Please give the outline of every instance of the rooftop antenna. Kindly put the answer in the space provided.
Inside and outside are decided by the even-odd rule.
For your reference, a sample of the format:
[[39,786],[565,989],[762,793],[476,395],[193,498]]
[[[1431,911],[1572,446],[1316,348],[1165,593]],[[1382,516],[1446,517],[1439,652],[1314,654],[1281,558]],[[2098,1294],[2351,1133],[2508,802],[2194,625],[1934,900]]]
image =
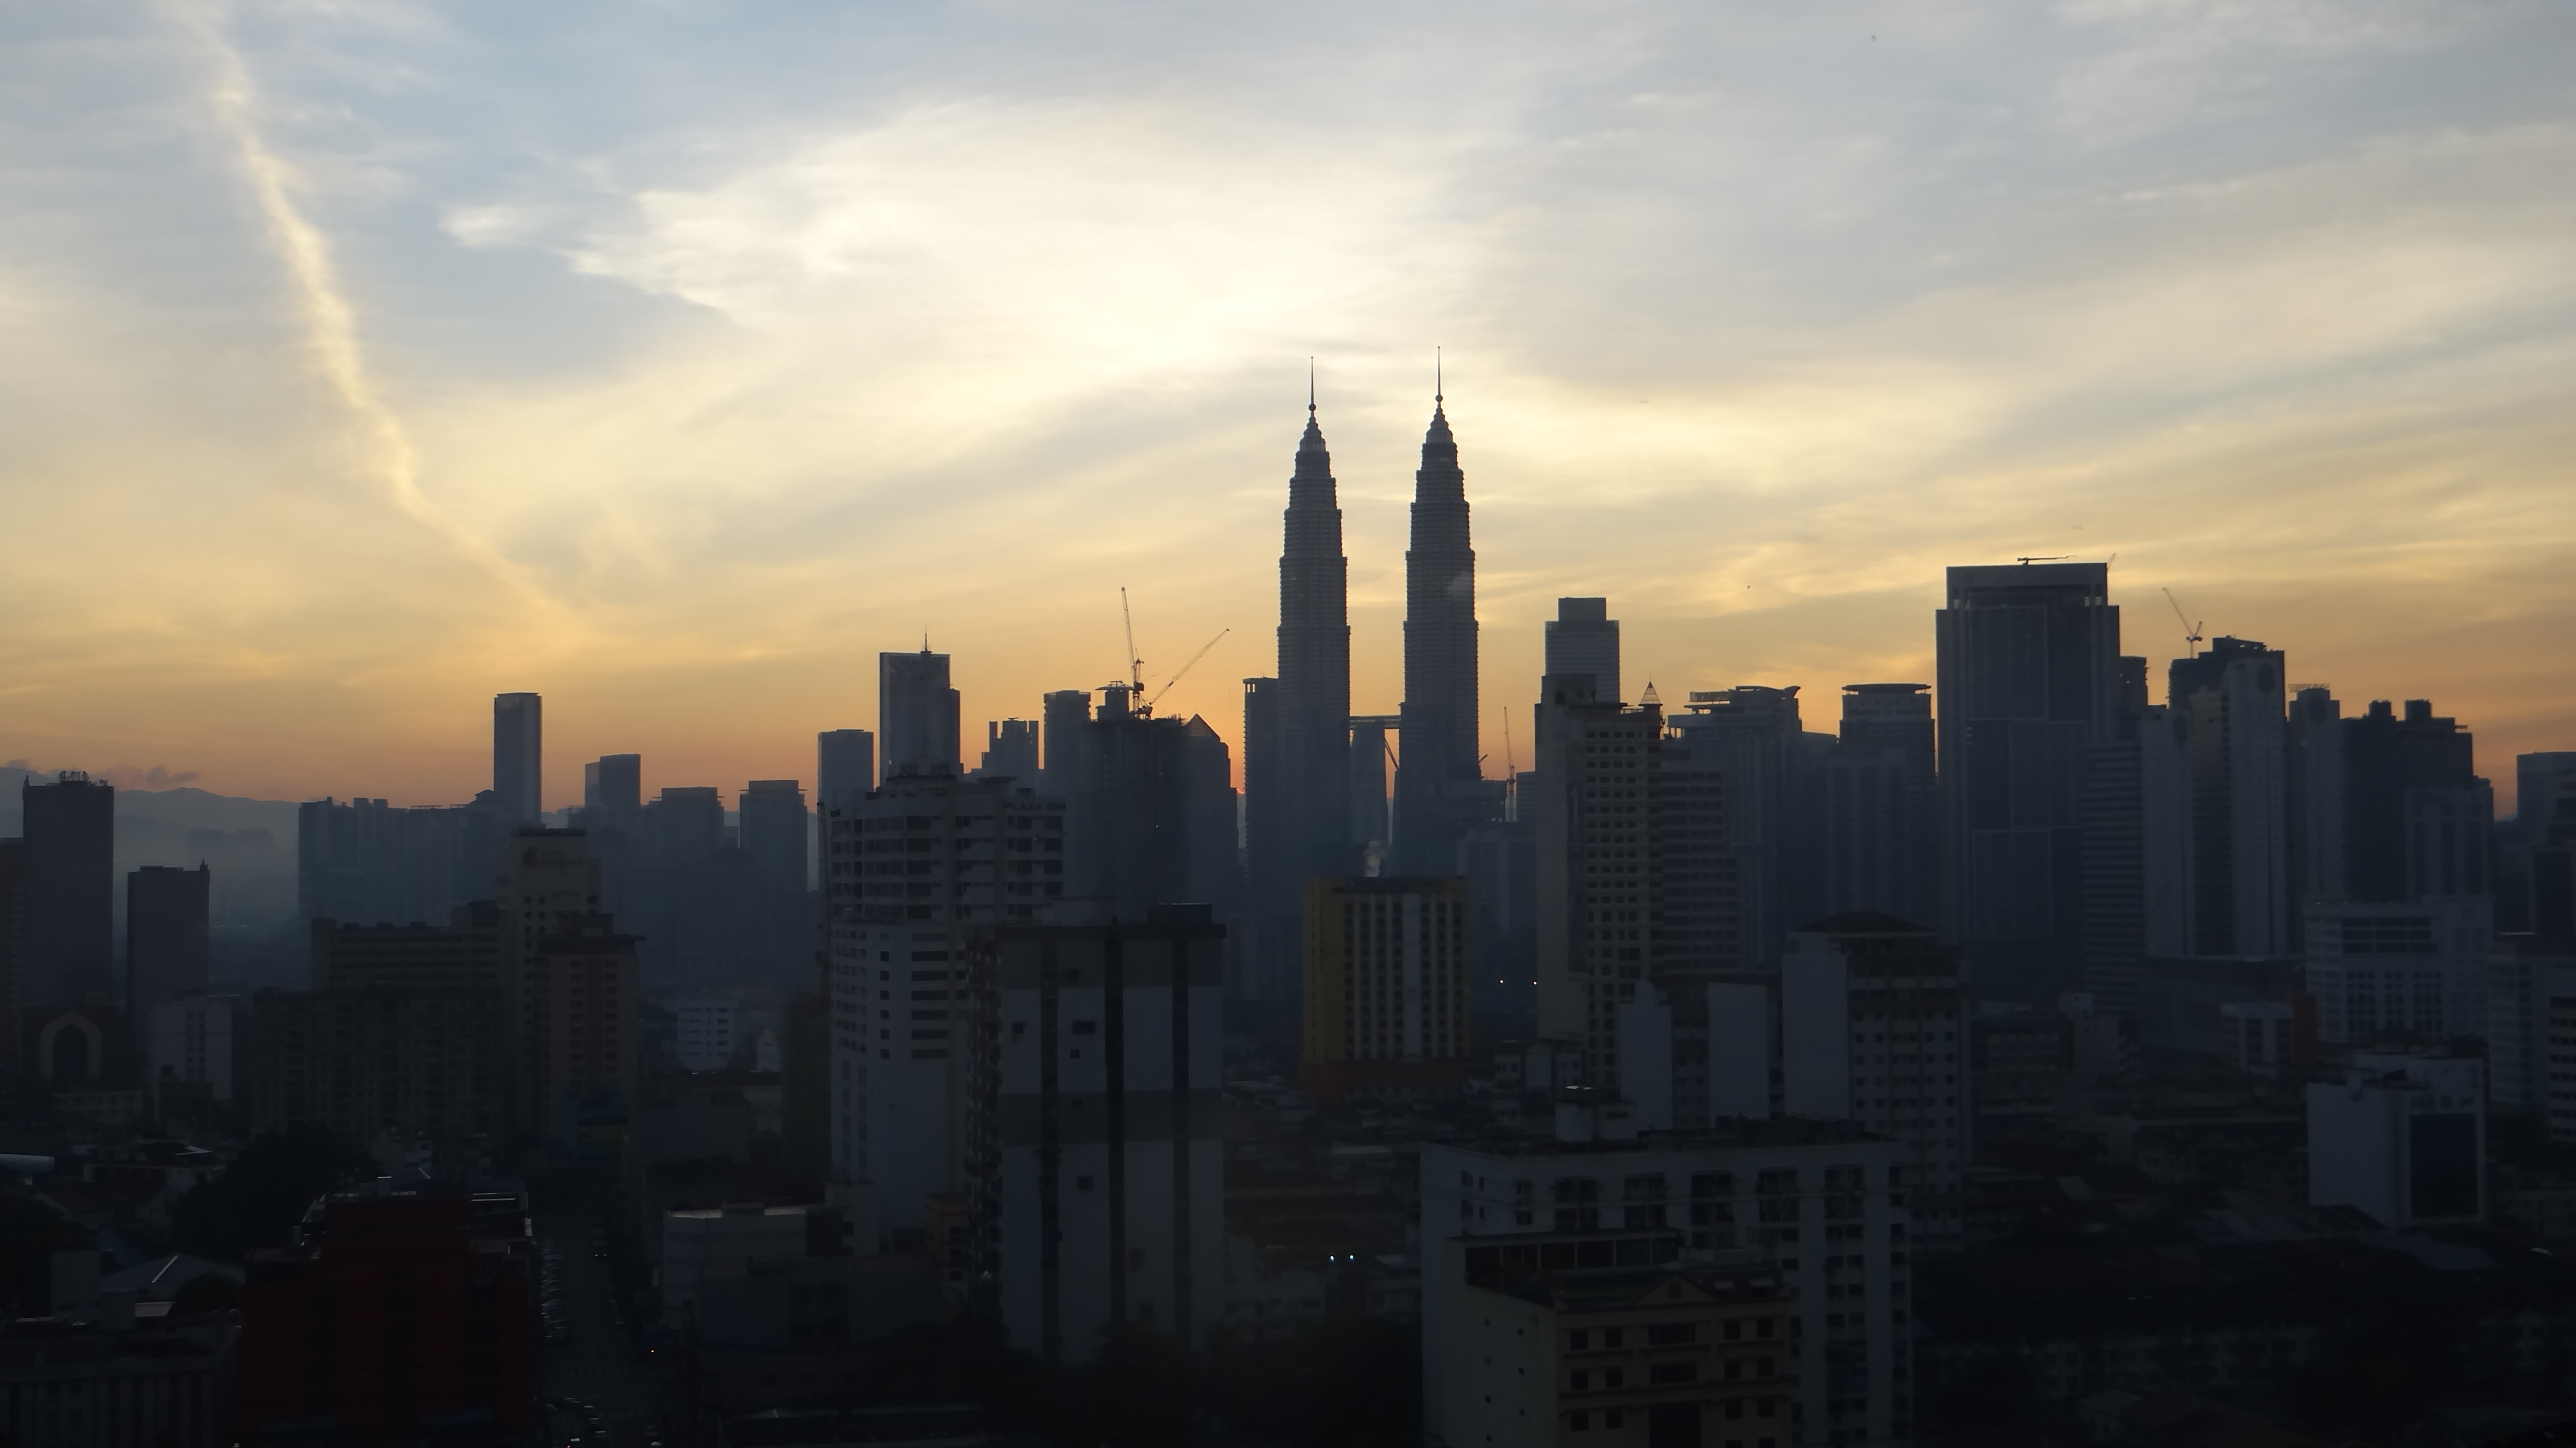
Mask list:
[[2202,623],[2189,620],[2167,587],[2163,591],[2178,620],[2185,625],[2187,648],[2190,656],[2196,657],[2199,643],[2203,641]]
[[1316,396],[1314,359],[1310,354],[1310,394],[1309,411],[1311,420],[1316,411]]
[[1443,381],[1443,368],[1441,348],[1435,346],[1435,407],[1444,402],[1445,392]]

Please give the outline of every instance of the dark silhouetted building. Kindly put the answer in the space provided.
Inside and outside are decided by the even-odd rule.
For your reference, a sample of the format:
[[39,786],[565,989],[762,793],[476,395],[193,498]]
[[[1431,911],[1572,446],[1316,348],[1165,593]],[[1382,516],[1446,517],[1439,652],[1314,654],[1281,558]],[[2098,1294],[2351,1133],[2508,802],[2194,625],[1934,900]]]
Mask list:
[[368,922],[440,921],[456,903],[488,892],[487,878],[497,856],[500,835],[477,819],[478,807],[392,807],[387,800],[359,798],[343,802],[327,798],[298,806],[298,916],[303,919],[327,918]]
[[308,1434],[325,1422],[332,1442],[532,1442],[542,1425],[535,1312],[534,1255],[516,1199],[394,1195],[328,1197],[296,1247],[254,1251],[242,1297],[239,1442],[269,1442]]
[[906,772],[925,775],[962,773],[959,693],[951,687],[949,655],[932,653],[926,646],[917,653],[879,653],[879,726],[877,737],[884,781]]
[[492,789],[506,827],[540,824],[544,810],[542,784],[542,697],[535,693],[506,693],[495,696],[493,710],[494,733]]
[[875,734],[864,729],[842,729],[821,732],[817,737],[818,782],[815,802],[817,810],[828,817],[829,811],[863,797],[876,783]]
[[1402,1096],[1454,1091],[1472,1074],[1472,985],[1475,969],[1467,880],[1450,876],[1352,878],[1309,881],[1306,909],[1302,1085],[1323,1099],[1336,1102],[1354,1095]]
[[1067,798],[1073,790],[1079,756],[1078,733],[1091,716],[1090,694],[1083,689],[1049,691],[1042,699],[1043,758],[1039,780],[1021,783],[1035,783],[1041,792],[1057,798]]
[[1560,597],[1557,617],[1544,624],[1544,675],[1568,679],[1589,675],[1593,697],[1604,702],[1622,702],[1619,623],[1608,616],[1606,598]]
[[1825,761],[1821,780],[1824,840],[1823,912],[1875,911],[1931,926],[1941,920],[1938,862],[1940,841],[1935,732],[1928,684],[1848,684],[1844,687],[1840,739]]
[[2294,926],[2290,879],[2290,831],[2286,777],[2288,758],[2284,653],[2250,640],[2220,637],[2203,653],[2171,662],[2167,707],[2185,741],[2189,807],[2188,937],[2191,953],[2209,956],[2276,956],[2290,951]]
[[413,1134],[466,1149],[499,1142],[504,1127],[505,1073],[502,997],[489,989],[369,986],[297,992],[261,991],[251,1003],[245,1071],[251,1126],[256,1133],[279,1132],[299,1123],[318,1123],[353,1141],[366,1142],[385,1132]]
[[1009,778],[1025,787],[1037,787],[1041,784],[1039,722],[1019,719],[988,721],[986,745],[975,774],[983,777]]
[[1596,672],[1543,679],[1536,734],[1536,779],[1520,801],[1534,833],[1536,903],[1535,959],[1537,1026],[1541,1036],[1577,1044],[1588,1084],[1607,1086],[1619,1081],[1618,1016],[1654,963],[1659,869],[1651,803],[1660,785],[1663,715],[1658,703],[1631,708],[1592,696]]
[[136,1320],[129,1300],[120,1312],[125,1321],[76,1321],[66,1316],[24,1317],[0,1327],[0,1440],[15,1445],[79,1445],[83,1448],[223,1448],[236,1442],[235,1385],[239,1331],[224,1312],[205,1312]]
[[2089,749],[2112,740],[2118,688],[2119,614],[2108,601],[2106,563],[2035,563],[1948,569],[1945,607],[1936,614],[1940,784],[1946,811],[1945,871],[1949,930],[1965,947],[1972,981],[1980,995],[2044,999],[2075,983],[2083,948],[2083,790]]
[[800,782],[795,780],[752,780],[739,798],[739,835],[742,849],[750,856],[764,882],[774,890],[800,899],[806,893],[810,823]]
[[1442,875],[1456,870],[1456,847],[1468,832],[1499,814],[1500,791],[1483,780],[1479,732],[1479,645],[1470,514],[1455,442],[1440,397],[1435,396],[1435,412],[1424,439],[1411,512],[1411,537],[1406,559],[1407,614],[1404,629],[1404,695],[1401,707],[1401,762],[1396,781],[1394,869],[1403,874]]
[[1243,865],[1240,837],[1239,796],[1234,784],[1231,752],[1226,742],[1202,716],[1193,715],[1186,723],[1185,764],[1190,885],[1183,899],[1208,904],[1220,922],[1231,922],[1242,913]]
[[127,891],[127,949],[126,998],[128,1017],[145,1038],[137,1042],[141,1053],[149,1057],[149,1040],[159,1007],[183,994],[205,992],[209,973],[211,872],[202,866],[195,870],[147,866],[129,873]]
[[1797,687],[1750,686],[1691,692],[1686,711],[1670,720],[1675,737],[1688,746],[1694,764],[1723,778],[1724,824],[1732,862],[1738,936],[1732,955],[1745,969],[1776,966],[1786,933],[1812,914],[1818,847],[1814,752],[1800,722]]
[[1350,843],[1361,870],[1390,868],[1392,858],[1390,849],[1393,824],[1388,786],[1390,745],[1389,730],[1400,727],[1400,717],[1385,715],[1354,715],[1349,719],[1350,765]]
[[606,755],[584,766],[584,808],[596,813],[604,823],[611,822],[631,828],[632,819],[642,808],[641,755],[632,753]]
[[114,788],[79,771],[60,771],[52,783],[36,784],[31,777],[22,784],[23,875],[20,929],[19,1001],[22,1008],[69,1004],[114,993]]
[[1277,791],[1276,805],[1262,810],[1261,823],[1280,832],[1270,877],[1255,881],[1259,913],[1278,919],[1294,919],[1307,878],[1350,874],[1357,854],[1350,844],[1349,647],[1346,559],[1343,554],[1341,516],[1329,454],[1310,402],[1310,416],[1298,448],[1284,525],[1277,652],[1278,770],[1259,784]]

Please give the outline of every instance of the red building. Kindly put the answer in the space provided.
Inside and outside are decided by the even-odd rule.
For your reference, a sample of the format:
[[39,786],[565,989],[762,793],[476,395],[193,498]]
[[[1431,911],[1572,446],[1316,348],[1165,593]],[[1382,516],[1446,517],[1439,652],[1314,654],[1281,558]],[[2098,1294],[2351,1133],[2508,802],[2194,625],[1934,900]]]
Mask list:
[[327,1197],[307,1219],[302,1246],[253,1253],[245,1289],[239,1362],[242,1442],[281,1441],[474,1443],[521,1440],[539,1420],[533,1253],[521,1214],[490,1212],[467,1196],[351,1196]]

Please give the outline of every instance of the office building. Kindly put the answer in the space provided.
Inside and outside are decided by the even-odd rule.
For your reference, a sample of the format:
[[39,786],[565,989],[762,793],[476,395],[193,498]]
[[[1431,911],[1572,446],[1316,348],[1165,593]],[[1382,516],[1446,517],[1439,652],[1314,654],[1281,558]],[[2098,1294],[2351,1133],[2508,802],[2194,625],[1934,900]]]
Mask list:
[[1310,881],[1302,936],[1306,953],[1302,1077],[1305,1089],[1330,1102],[1358,1095],[1402,1096],[1455,1090],[1472,1074],[1472,985],[1475,972],[1467,881],[1459,876],[1350,878]]
[[1670,719],[1674,741],[1687,747],[1695,767],[1719,781],[1737,935],[1730,953],[1745,969],[1776,967],[1786,932],[1814,917],[1815,883],[1821,862],[1813,747],[1801,727],[1796,687],[1740,686],[1728,689],[1691,692],[1686,710]]
[[499,906],[488,899],[454,907],[445,925],[379,923],[364,925],[319,918],[311,924],[311,988],[317,990],[392,990],[481,991],[500,996]]
[[2088,751],[2112,740],[2118,694],[2119,612],[2109,599],[2106,563],[2033,563],[1948,569],[1944,608],[1936,614],[1939,778],[1947,824],[1943,851],[1949,931],[1964,944],[1972,979],[1981,996],[2044,1001],[2075,984],[2083,949],[2083,787]]
[[1839,740],[1825,761],[1821,783],[1823,850],[1820,914],[1873,911],[1936,929],[1940,926],[1938,855],[1939,847],[1936,738],[1928,684],[1874,683],[1844,686]]
[[504,1091],[513,1135],[523,1138],[545,1136],[557,1112],[549,1084],[563,1075],[545,1055],[549,1045],[550,1004],[545,962],[550,939],[588,928],[588,922],[602,919],[602,870],[581,831],[524,827],[511,833],[493,882],[495,950],[501,993]]
[[31,776],[22,782],[22,855],[16,1000],[21,1011],[80,1003],[117,992],[113,952],[114,912],[114,787],[68,769],[41,785]]
[[974,1102],[989,1080],[990,979],[974,967],[998,925],[1035,920],[1041,907],[1066,895],[1067,805],[1010,782],[915,774],[899,776],[829,820],[827,889],[832,1031],[830,1095],[832,1165],[836,1179],[876,1181],[887,1230],[918,1228],[929,1196],[981,1192],[990,1174],[989,1152],[975,1140]]
[[876,786],[875,733],[862,729],[841,729],[820,732],[817,737],[817,787],[815,805],[818,813],[828,816],[831,810],[852,804]]
[[1618,621],[1608,617],[1606,598],[1559,597],[1557,617],[1544,624],[1544,675],[1564,679],[1591,678],[1591,697],[1602,702],[1622,702],[1620,638]]
[[1042,696],[1041,725],[1043,754],[1036,783],[1041,793],[1060,798],[1069,797],[1075,785],[1079,759],[1078,733],[1091,716],[1091,695],[1082,688],[1051,691]]
[[1272,1018],[1297,995],[1302,967],[1296,910],[1281,891],[1289,876],[1286,772],[1280,730],[1278,679],[1257,677],[1243,679],[1242,830],[1245,886],[1241,919],[1228,940],[1234,974],[1228,983],[1239,1001]]
[[676,1022],[676,1054],[682,1067],[694,1072],[713,1072],[729,1068],[743,1029],[744,1015],[741,1000],[729,995],[703,994],[679,997],[669,1004]]
[[2503,935],[2494,942],[2487,975],[2489,1088],[2495,1106],[2540,1113],[2555,1139],[2576,1141],[2576,940],[2552,940],[2527,934]]
[[1664,731],[1660,705],[1629,708],[1591,696],[1594,673],[1544,679],[1537,723],[1535,799],[1522,798],[1521,810],[1534,816],[1536,1005],[1539,1035],[1577,1043],[1585,1053],[1585,1080],[1607,1086],[1619,1080],[1617,1016],[1653,963],[1657,864],[1652,816]]
[[499,836],[472,829],[474,810],[468,807],[393,807],[384,799],[355,798],[347,801],[325,798],[298,807],[297,914],[303,920],[322,918],[365,923],[443,920],[456,903],[488,894],[488,877],[497,859]]
[[2434,897],[2492,893],[2493,789],[2475,771],[2473,736],[2449,717],[2434,715],[2429,700],[2407,700],[2400,716],[2387,701],[2373,701],[2364,716],[2343,721],[2341,747],[2344,772],[2345,887],[2350,898],[2365,901],[2414,901]]
[[505,829],[543,824],[542,755],[542,698],[537,693],[507,693],[494,696],[492,790]]
[[616,1165],[623,1160],[627,1129],[636,1095],[639,1002],[635,936],[618,934],[612,917],[602,913],[565,913],[539,938],[526,997],[531,1015],[533,1107],[531,1122],[555,1148],[579,1160]]
[[978,777],[1011,779],[1023,787],[1037,787],[1041,781],[1039,722],[1019,719],[988,721],[986,745],[975,773]]
[[751,859],[764,886],[800,902],[807,889],[810,822],[799,780],[752,780],[738,799],[740,846]]
[[1089,1362],[1113,1328],[1149,1327],[1196,1351],[1220,1320],[1224,1278],[1221,928],[1200,911],[1176,907],[1149,921],[1005,926],[997,941],[999,1222],[997,1269],[1002,1315],[1014,1345],[1052,1362]]
[[2485,1063],[2473,1056],[2356,1052],[2341,1081],[2310,1082],[2305,1089],[2311,1206],[2354,1208],[2387,1228],[2476,1225],[2486,1219]]
[[1232,753],[1225,741],[1203,716],[1193,715],[1186,723],[1184,772],[1189,858],[1189,887],[1182,899],[1209,905],[1220,922],[1239,918],[1243,907],[1243,864],[1241,844],[1240,795],[1233,782]]
[[211,871],[202,865],[195,870],[148,866],[129,872],[127,888],[127,951],[126,998],[129,1015],[147,1028],[158,1005],[184,992],[203,992],[208,985]]
[[2220,636],[2205,653],[2172,661],[2167,708],[2187,751],[2189,876],[2179,899],[2188,903],[2190,953],[2207,956],[2275,956],[2290,952],[2293,932],[2286,771],[2285,654],[2254,641]]
[[326,1198],[296,1247],[253,1251],[243,1292],[239,1439],[265,1443],[327,1421],[338,1438],[374,1442],[437,1442],[463,1427],[485,1442],[529,1441],[542,1427],[534,1249],[525,1236],[525,1203],[506,1198],[344,1195]]
[[2569,913],[2563,906],[2568,894],[2565,848],[2576,836],[2576,751],[2526,753],[2516,757],[2516,814],[2497,825],[2495,872],[2499,932],[2527,933],[2537,930],[2535,904],[2544,886],[2537,851],[2555,849],[2549,872],[2557,878],[2547,883],[2563,920]]
[[1439,876],[1456,870],[1456,847],[1468,832],[1499,815],[1499,791],[1483,778],[1479,709],[1479,646],[1470,509],[1443,398],[1435,392],[1435,411],[1422,446],[1406,561],[1406,617],[1404,625],[1404,693],[1399,715],[1401,764],[1396,777],[1392,873]]
[[1640,985],[1618,1015],[1619,1095],[1633,1107],[1639,1129],[1651,1131],[1705,1127],[1733,1118],[1765,1119],[1781,1114],[1780,977],[1774,972],[1660,972]]
[[[2081,955],[2079,973],[2083,988],[2107,1013],[2134,1012],[2139,980],[2148,951],[2148,818],[2154,812],[2159,831],[2169,833],[2178,827],[2176,797],[2186,792],[2164,709],[2148,705],[2147,660],[2140,656],[2120,656],[2115,662],[2114,697],[2108,736],[2087,747],[2079,806]],[[2159,900],[2168,900],[2179,891],[2180,874],[2160,875],[2155,887]],[[2152,807],[2146,782],[2152,752],[2158,774]],[[2181,939],[2177,931],[2158,953],[2178,953]],[[2168,853],[2176,846],[2160,837],[2159,850]]]
[[[1277,765],[1246,777],[1258,788],[1274,791],[1270,799],[1256,801],[1255,826],[1277,832],[1274,847],[1256,852],[1272,873],[1254,881],[1256,912],[1281,921],[1295,919],[1306,879],[1353,874],[1357,853],[1350,844],[1349,644],[1346,559],[1343,555],[1341,514],[1329,454],[1310,399],[1309,418],[1299,444],[1283,523],[1276,684]],[[1247,763],[1252,761],[1251,723],[1247,719]]]
[[1066,895],[1108,901],[1122,919],[1142,919],[1152,906],[1189,900],[1192,893],[1192,809],[1189,728],[1184,720],[1152,717],[1133,708],[1129,687],[1114,684],[1101,690],[1098,711],[1073,736],[1080,761],[1066,808]]
[[[1911,1434],[1910,1177],[1904,1148],[1839,1121],[1732,1121],[1701,1130],[1638,1134],[1617,1108],[1562,1102],[1557,1136],[1427,1145],[1422,1154],[1424,1429],[1429,1444],[1649,1442],[1659,1414],[1672,1441],[1889,1444]],[[1586,1271],[1677,1266],[1685,1247],[1749,1295],[1765,1275],[1786,1288],[1786,1304],[1719,1314],[1714,1358],[1646,1336],[1642,1393],[1624,1342],[1514,1339],[1517,1352],[1553,1357],[1565,1375],[1547,1382],[1495,1374],[1481,1362],[1486,1313],[1507,1310],[1490,1283],[1495,1272],[1562,1274],[1557,1285],[1578,1288]],[[1767,1375],[1725,1346],[1724,1320],[1746,1321],[1744,1344],[1766,1341],[1752,1321],[1774,1316],[1775,1361]],[[1577,1321],[1551,1300],[1559,1332],[1621,1323]],[[1767,1427],[1754,1401],[1779,1397],[1769,1418]],[[1600,1415],[1615,1407],[1626,1419],[1613,1431]],[[1727,1402],[1745,1402],[1747,1417],[1729,1417]],[[1724,1362],[1740,1362],[1730,1390]],[[1573,1413],[1591,1414],[1583,1430],[1573,1427]],[[1618,1369],[1617,1388],[1599,1372]]]
[[165,1118],[174,1096],[195,1092],[211,1103],[229,1103],[235,1097],[237,1005],[232,998],[209,996],[200,991],[187,991],[156,1001],[147,1023],[149,1033],[145,1055],[146,1079]]
[[2305,988],[2316,1000],[2318,1037],[2330,1044],[2364,1046],[2390,1034],[2435,1038],[2484,1035],[2488,1029],[2487,979],[2493,932],[2491,898],[2481,895],[2426,898],[2412,903],[2310,903],[2305,914]]
[[926,645],[919,653],[884,652],[879,655],[879,728],[876,735],[881,761],[881,780],[889,781],[904,773],[927,775],[962,773],[959,693],[950,685],[950,656],[931,652]]
[[1395,865],[1392,849],[1394,822],[1388,784],[1393,750],[1389,732],[1400,727],[1400,715],[1354,715],[1349,718],[1350,786],[1349,840],[1360,873],[1393,872]]
[[318,1123],[353,1141],[367,1142],[387,1132],[425,1137],[461,1149],[468,1158],[501,1140],[505,1120],[507,1068],[499,997],[483,991],[367,988],[300,992],[260,991],[251,1002],[245,1084],[253,1133],[280,1132],[298,1123]]
[[631,828],[634,817],[640,813],[643,798],[640,753],[606,755],[584,765],[584,807],[602,823]]
[[1922,1251],[1956,1251],[1965,1247],[1966,1203],[1965,1178],[1973,1119],[1969,1067],[1971,1001],[1957,949],[1938,936],[1891,917],[1858,913],[1830,918],[1792,935],[1780,970],[1782,1108],[1786,1115],[1843,1119],[1905,1145],[1913,1237]]

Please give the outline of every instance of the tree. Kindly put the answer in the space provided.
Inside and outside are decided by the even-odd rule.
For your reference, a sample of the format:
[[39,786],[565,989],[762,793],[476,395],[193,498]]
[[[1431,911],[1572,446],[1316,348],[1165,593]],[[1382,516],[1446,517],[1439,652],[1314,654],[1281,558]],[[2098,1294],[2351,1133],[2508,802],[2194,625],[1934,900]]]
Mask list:
[[367,1155],[326,1127],[302,1122],[282,1132],[252,1139],[224,1174],[180,1199],[175,1217],[175,1237],[180,1250],[217,1260],[240,1262],[255,1248],[289,1246],[294,1228],[315,1200],[374,1167]]

